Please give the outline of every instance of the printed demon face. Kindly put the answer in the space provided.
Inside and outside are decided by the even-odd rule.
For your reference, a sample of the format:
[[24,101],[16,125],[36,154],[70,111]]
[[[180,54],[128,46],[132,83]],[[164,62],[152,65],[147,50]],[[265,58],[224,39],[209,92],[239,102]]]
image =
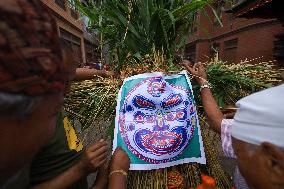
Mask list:
[[179,86],[167,83],[162,77],[155,77],[143,80],[131,89],[128,93],[124,101],[119,117],[120,131],[124,141],[131,152],[141,159],[151,163],[162,163],[170,161],[176,158],[186,147],[193,135],[196,122],[196,115],[193,103],[189,98],[189,91]]

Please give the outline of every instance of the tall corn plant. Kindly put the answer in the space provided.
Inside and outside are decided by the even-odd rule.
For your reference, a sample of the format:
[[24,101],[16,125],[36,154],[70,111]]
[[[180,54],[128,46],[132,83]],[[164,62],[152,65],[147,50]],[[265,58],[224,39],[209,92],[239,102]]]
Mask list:
[[137,59],[146,54],[151,54],[153,48],[159,51],[164,51],[167,57],[168,61],[172,61],[173,54],[183,48],[189,36],[189,29],[193,24],[195,14],[204,8],[209,2],[209,0],[133,0],[105,0],[95,3],[93,0],[88,3],[81,3],[77,0],[75,4],[78,10],[90,19],[89,24],[90,29],[96,30],[101,37],[102,41],[100,42],[109,47],[109,57],[113,57],[114,54],[117,54],[119,67],[124,63],[127,57],[131,56]]

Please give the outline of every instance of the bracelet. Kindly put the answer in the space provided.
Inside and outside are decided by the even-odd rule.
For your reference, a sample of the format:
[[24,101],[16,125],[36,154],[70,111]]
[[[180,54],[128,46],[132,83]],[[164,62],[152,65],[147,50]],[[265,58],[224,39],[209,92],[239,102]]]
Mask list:
[[109,176],[110,178],[112,174],[116,173],[120,173],[126,177],[127,177],[127,173],[123,170],[115,170],[111,172],[110,172]]
[[200,86],[200,91],[201,93],[202,89],[207,88],[207,89],[211,89],[212,87],[211,88],[210,84],[204,84]]

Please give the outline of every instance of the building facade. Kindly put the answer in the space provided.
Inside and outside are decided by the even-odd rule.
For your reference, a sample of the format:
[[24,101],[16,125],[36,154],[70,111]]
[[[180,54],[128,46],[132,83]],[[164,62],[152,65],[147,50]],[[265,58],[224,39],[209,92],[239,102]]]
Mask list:
[[86,64],[86,62],[94,61],[91,58],[95,59],[94,54],[94,49],[96,49],[96,46],[92,40],[88,38],[89,34],[86,34],[86,29],[84,22],[79,18],[79,14],[76,10],[72,5],[74,0],[41,0],[51,11],[54,16],[56,20],[57,25],[59,34],[59,36],[72,46],[75,54],[75,58],[79,61],[81,65]]
[[185,56],[189,57],[195,61],[205,62],[217,52],[219,53],[219,58],[230,63],[237,63],[246,59],[251,60],[258,58],[257,61],[267,61],[274,60],[273,54],[275,36],[283,31],[283,29],[279,21],[272,19],[256,19],[236,18],[230,13],[225,12],[226,7],[217,4],[214,8],[216,14],[219,15],[221,23],[215,18],[214,13],[210,7],[206,8],[208,15],[205,15],[201,13],[196,13],[196,23],[200,24],[194,29],[186,47]]

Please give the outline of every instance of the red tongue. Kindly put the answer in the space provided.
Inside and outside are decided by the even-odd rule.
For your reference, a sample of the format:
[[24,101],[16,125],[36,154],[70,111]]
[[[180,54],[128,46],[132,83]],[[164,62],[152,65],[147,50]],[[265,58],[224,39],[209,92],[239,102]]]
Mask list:
[[[175,149],[170,148],[174,145],[176,137],[176,136],[172,134],[171,136],[169,133],[167,135],[159,136],[149,136],[149,140],[148,145],[149,145],[153,146],[151,147],[157,150],[161,150],[169,148],[168,149],[171,151]],[[158,145],[155,145],[156,144]]]
[[[161,140],[157,140],[158,145],[161,146],[165,146],[167,144],[166,141]],[[153,139],[150,141],[152,143],[154,141],[151,141],[155,139]]]
[[176,133],[164,132],[153,132],[155,133],[150,133],[142,135],[142,140],[143,146],[151,151],[155,154],[161,154],[159,155],[170,153],[176,150],[179,146],[182,141],[179,139],[181,138],[180,134]]

